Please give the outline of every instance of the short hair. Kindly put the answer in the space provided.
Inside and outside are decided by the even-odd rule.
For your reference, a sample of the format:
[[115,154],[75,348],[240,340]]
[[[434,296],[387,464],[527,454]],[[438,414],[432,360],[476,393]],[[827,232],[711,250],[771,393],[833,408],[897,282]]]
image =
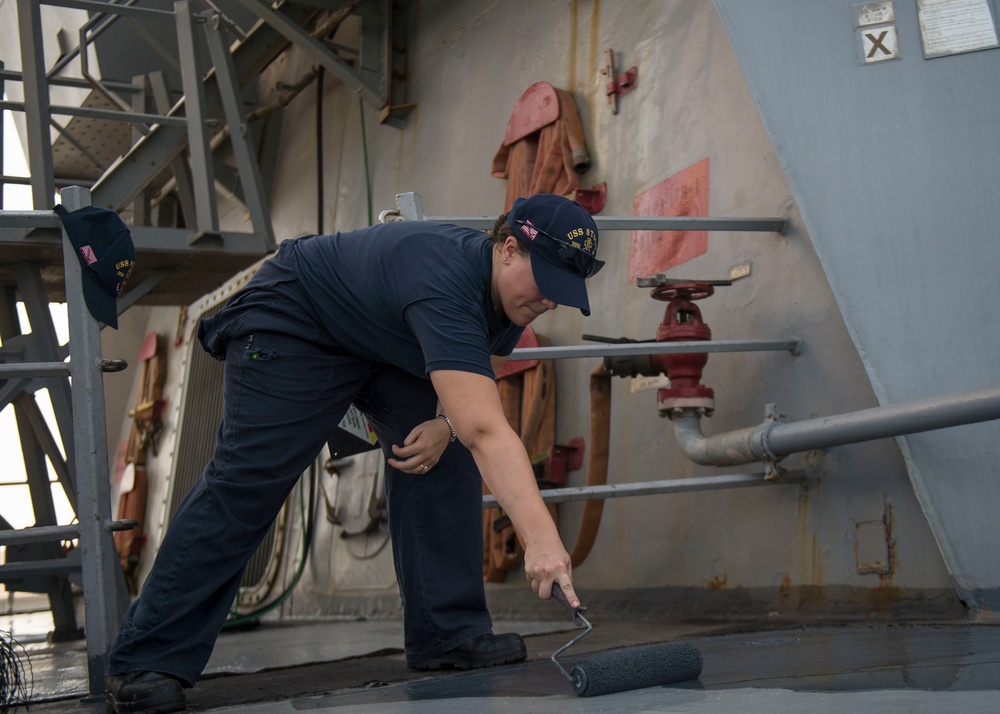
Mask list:
[[[513,230],[507,222],[508,213],[506,212],[499,215],[490,234],[493,246],[498,249],[502,247],[507,238],[514,235]],[[519,252],[526,255],[531,249],[519,240],[517,242]]]

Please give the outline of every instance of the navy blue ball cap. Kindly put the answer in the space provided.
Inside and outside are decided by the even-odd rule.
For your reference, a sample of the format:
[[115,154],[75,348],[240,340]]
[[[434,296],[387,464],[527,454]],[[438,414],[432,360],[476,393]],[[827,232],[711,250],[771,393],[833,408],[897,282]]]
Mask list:
[[544,296],[555,303],[579,308],[585,316],[591,315],[585,280],[598,272],[605,263],[597,259],[598,241],[598,230],[590,214],[576,202],[561,196],[550,194],[537,194],[527,198],[517,198],[507,216],[507,223],[518,240],[529,247],[532,272],[539,289]]
[[117,299],[135,268],[135,251],[130,231],[115,211],[91,205],[72,212],[57,204],[54,209],[61,221],[82,267],[83,278],[82,283],[85,302],[92,315],[101,322],[117,330],[118,324]]

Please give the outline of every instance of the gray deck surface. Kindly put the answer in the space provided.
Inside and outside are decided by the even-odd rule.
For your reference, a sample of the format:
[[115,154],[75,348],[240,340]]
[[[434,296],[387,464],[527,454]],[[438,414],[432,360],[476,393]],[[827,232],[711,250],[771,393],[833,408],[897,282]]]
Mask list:
[[[704,657],[703,675],[697,681],[593,697],[579,697],[548,657],[577,633],[570,622],[497,622],[496,631],[519,631],[526,635],[530,656],[526,663],[476,672],[416,672],[407,668],[401,651],[402,627],[396,621],[332,622],[265,624],[251,630],[223,633],[203,679],[188,694],[188,711],[270,713],[307,711],[336,713],[507,712],[851,712],[1000,712],[1000,627],[988,624],[953,623],[931,624],[797,624],[786,623],[686,624],[626,621],[594,622],[595,630],[559,658],[567,669],[583,654],[654,642],[686,640],[696,645]],[[87,700],[85,642],[49,644],[22,625],[19,640],[30,663],[34,695],[30,711],[40,714],[104,711],[103,702]]]

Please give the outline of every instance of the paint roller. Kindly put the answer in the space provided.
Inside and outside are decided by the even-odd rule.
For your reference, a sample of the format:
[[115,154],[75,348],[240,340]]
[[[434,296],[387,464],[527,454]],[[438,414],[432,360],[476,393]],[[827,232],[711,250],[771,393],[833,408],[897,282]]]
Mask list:
[[580,696],[595,696],[648,687],[666,685],[697,679],[701,674],[703,663],[700,651],[689,643],[662,643],[609,651],[592,655],[576,663],[568,673],[556,658],[588,634],[594,628],[583,614],[585,607],[571,608],[559,584],[553,583],[552,596],[572,611],[574,625],[587,629],[552,654],[551,659],[562,673],[571,683],[576,694]]

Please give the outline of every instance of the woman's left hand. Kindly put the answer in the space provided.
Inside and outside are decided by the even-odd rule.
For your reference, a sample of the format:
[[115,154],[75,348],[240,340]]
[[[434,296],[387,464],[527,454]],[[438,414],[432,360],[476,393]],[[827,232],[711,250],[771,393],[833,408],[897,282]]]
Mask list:
[[406,438],[402,446],[393,444],[392,448],[395,458],[388,458],[388,465],[400,471],[412,474],[424,474],[429,472],[438,462],[449,442],[451,431],[447,423],[443,419],[435,418],[417,425]]

